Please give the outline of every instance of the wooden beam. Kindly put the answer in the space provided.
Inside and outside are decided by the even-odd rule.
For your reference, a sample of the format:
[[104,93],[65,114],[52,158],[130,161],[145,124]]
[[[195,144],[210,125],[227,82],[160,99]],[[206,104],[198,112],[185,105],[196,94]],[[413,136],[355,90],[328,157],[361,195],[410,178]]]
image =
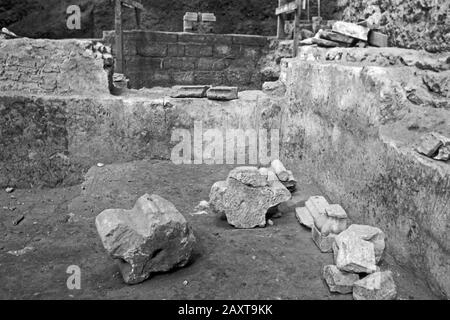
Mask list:
[[295,2],[297,6],[297,10],[295,12],[294,28],[293,37],[294,37],[293,42],[293,56],[296,57],[297,57],[299,42],[298,35],[299,29],[299,25],[301,14],[301,0],[296,0]]
[[116,60],[115,69],[117,73],[124,73],[123,49],[123,37],[122,14],[122,0],[115,0],[115,38],[116,56]]
[[[285,29],[284,31],[285,23],[285,17],[282,15],[277,15],[277,38],[280,39],[286,38],[285,37]],[[278,0],[278,4],[280,8],[284,3],[285,5],[287,0]]]

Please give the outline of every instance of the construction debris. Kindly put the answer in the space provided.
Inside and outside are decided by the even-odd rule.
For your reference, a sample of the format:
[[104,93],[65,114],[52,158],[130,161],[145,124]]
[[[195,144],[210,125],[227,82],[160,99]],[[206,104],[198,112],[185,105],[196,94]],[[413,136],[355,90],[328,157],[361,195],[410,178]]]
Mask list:
[[182,267],[188,263],[196,240],[192,230],[181,213],[176,209],[174,205],[160,196],[145,194],[137,200],[136,204],[131,210],[117,209],[109,209],[104,211],[97,216],[95,221],[98,232],[105,248],[118,265],[125,282],[129,284],[139,283],[147,279],[152,273],[168,271],[175,267]]
[[374,245],[372,242],[366,241],[353,234],[346,234],[348,235],[335,237],[335,241],[333,245],[334,260],[337,267],[343,271],[357,273],[372,273],[377,270],[376,263]]
[[370,275],[354,283],[353,292],[353,298],[356,300],[394,300],[397,295],[397,290],[396,285],[394,281],[393,276],[391,271],[387,271],[383,272],[377,272]]

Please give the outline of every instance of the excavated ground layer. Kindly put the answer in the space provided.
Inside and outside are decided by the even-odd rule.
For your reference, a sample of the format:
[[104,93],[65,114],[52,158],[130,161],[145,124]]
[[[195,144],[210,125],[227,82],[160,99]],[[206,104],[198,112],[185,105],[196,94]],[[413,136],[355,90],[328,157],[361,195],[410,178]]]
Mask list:
[[[299,58],[283,61],[281,78],[287,86],[287,107],[283,109],[282,121],[285,158],[290,159],[292,165],[301,162],[333,201],[341,203],[354,221],[375,225],[386,232],[389,240],[388,249],[400,262],[413,268],[418,276],[425,277],[437,292],[448,297],[450,292],[449,224],[450,164],[429,159],[417,153],[414,148],[423,134],[434,131],[450,137],[449,81],[448,60],[445,56],[434,56],[420,52],[394,49],[339,49],[326,50],[312,47],[302,49]],[[429,85],[430,79],[436,79],[434,87]]]

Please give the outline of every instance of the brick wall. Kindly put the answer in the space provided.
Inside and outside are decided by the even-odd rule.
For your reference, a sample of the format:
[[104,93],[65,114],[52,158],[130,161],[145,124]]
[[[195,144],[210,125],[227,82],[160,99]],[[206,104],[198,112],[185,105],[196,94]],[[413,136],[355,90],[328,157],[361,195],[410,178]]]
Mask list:
[[108,73],[104,68],[104,61],[101,55],[97,55],[91,50],[93,41],[72,39],[64,40],[54,40],[21,38],[13,40],[0,40],[0,92],[15,91],[25,94],[61,94],[66,95],[109,94],[108,81]]
[[[259,36],[237,35],[200,34],[169,32],[141,31],[124,31],[124,47],[125,73],[129,78],[133,88],[161,86],[171,86],[181,84],[196,84],[229,85],[237,86],[243,89],[256,89],[261,87],[261,77],[259,65],[260,60],[267,50],[268,42],[267,37]],[[109,31],[104,33],[104,43],[113,46],[114,55],[114,32]]]

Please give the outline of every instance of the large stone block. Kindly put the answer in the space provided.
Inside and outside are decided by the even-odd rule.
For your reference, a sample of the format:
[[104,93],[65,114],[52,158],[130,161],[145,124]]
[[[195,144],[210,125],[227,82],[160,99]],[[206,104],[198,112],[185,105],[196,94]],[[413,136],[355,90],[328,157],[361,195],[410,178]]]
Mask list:
[[154,43],[140,42],[137,45],[137,54],[144,57],[166,57],[168,48],[167,44],[158,43]]
[[344,231],[338,235],[338,239],[346,237],[356,237],[363,240],[373,243],[376,261],[376,263],[380,262],[383,256],[383,253],[385,249],[385,236],[384,232],[380,229],[372,226],[364,225],[352,224]]
[[159,196],[146,194],[138,199],[135,205],[131,210],[117,209],[108,209],[99,214],[96,218],[96,227],[105,248],[111,256],[117,262],[124,280],[127,284],[135,284],[146,280],[152,273],[168,271],[176,267],[185,266],[189,261],[195,242],[195,236],[184,218],[172,203]]
[[226,60],[225,59],[217,58],[199,58],[197,64],[197,70],[204,70],[217,71],[224,70],[228,65]]
[[206,93],[210,86],[200,85],[196,85],[198,86],[182,86],[176,87],[174,88],[175,92],[171,94],[171,97],[176,98],[204,98],[206,97]]
[[323,226],[327,220],[326,209],[329,205],[328,201],[323,197],[321,196],[313,196],[308,199],[305,203],[306,208],[308,209],[310,213],[314,220],[316,226],[320,231]]
[[304,207],[299,207],[295,209],[296,213],[296,217],[300,224],[303,225],[308,228],[311,229],[314,227],[314,221],[308,210]]
[[268,176],[263,174],[255,167],[238,167],[231,171],[226,181],[218,182],[213,185],[210,192],[210,204],[213,209],[221,215],[225,214],[228,223],[237,228],[245,228],[264,227],[266,224],[266,216],[268,209],[290,198],[290,192],[278,181],[268,180]]
[[377,270],[375,256],[374,244],[352,235],[348,235],[344,236],[336,236],[333,245],[334,260],[337,267],[343,271],[357,273],[372,273]]
[[384,272],[378,272],[371,274],[364,278],[354,283],[353,292],[353,298],[356,300],[394,300],[397,295],[397,290],[395,282],[391,271],[386,271]]
[[169,57],[164,59],[164,63],[163,64],[165,69],[175,69],[178,71],[186,71],[195,70],[196,60],[195,58],[179,57]]
[[333,245],[335,241],[335,236],[334,234],[330,234],[326,236],[322,235],[322,234],[314,224],[312,227],[312,238],[314,242],[320,250],[320,251],[324,253],[331,252],[333,251]]

